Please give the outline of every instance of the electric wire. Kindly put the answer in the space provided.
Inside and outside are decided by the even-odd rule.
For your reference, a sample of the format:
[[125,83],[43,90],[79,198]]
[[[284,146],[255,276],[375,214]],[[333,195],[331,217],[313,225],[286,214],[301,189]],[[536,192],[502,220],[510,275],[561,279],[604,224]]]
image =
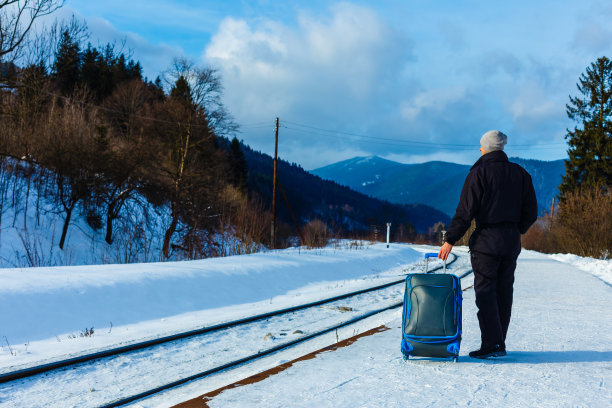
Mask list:
[[[469,147],[471,150],[475,144],[438,143],[417,141],[415,140],[403,140],[391,138],[380,137],[338,130],[327,129],[299,123],[291,121],[283,120],[282,122],[298,127],[334,134],[339,134],[376,140],[417,144],[424,145],[460,147]],[[541,143],[536,146],[550,146],[565,145],[565,142],[553,142],[549,143]],[[532,144],[515,144],[514,147],[530,147],[535,146]]]
[[[353,138],[368,138],[356,141],[360,143],[366,143],[378,145],[396,146],[418,148],[425,148],[429,149],[434,148],[438,150],[469,151],[475,150],[478,146],[477,144],[469,145],[461,145],[441,144],[430,142],[420,142],[408,140],[404,140],[381,138],[368,137],[363,135],[353,135],[352,138],[344,137],[328,133],[322,133],[309,130],[286,126],[281,126],[288,130],[305,134],[324,137],[344,140],[352,142],[356,142]],[[544,145],[533,145],[530,147],[516,147],[513,145],[509,145],[505,148],[508,150],[527,150],[540,149],[549,150],[558,149],[559,147]],[[385,141],[387,140],[392,140],[395,142]],[[370,139],[377,139],[375,140],[368,140]]]
[[[379,145],[421,148],[435,148],[439,150],[455,150],[466,151],[475,149],[477,144],[444,143],[428,142],[406,139],[389,138],[351,132],[335,129],[328,129],[287,120],[283,120],[281,126],[288,130],[310,135],[345,140],[353,142],[366,143]],[[117,114],[126,114],[124,112],[104,106],[66,96],[55,92],[48,91],[19,82],[15,85],[37,91],[47,95],[71,102],[80,104],[104,111]],[[528,144],[513,144],[506,147],[509,151],[544,150],[555,150],[562,146],[566,146],[567,142],[552,142],[548,143]],[[152,122],[176,125],[187,125],[193,127],[210,127],[206,125],[167,120],[159,118],[135,114],[134,118]],[[242,124],[235,123],[237,133],[240,129],[251,130],[256,130],[268,128],[274,129],[273,120]]]

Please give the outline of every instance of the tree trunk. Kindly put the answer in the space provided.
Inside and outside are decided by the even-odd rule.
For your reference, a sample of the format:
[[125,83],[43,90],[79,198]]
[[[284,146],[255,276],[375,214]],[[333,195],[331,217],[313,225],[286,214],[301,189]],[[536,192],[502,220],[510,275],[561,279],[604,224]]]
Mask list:
[[107,213],[106,224],[106,231],[105,240],[109,245],[112,244],[112,237],[113,221],[114,217],[113,216],[110,207]]
[[68,228],[71,217],[71,214],[73,210],[74,206],[74,204],[69,207],[66,208],[66,218],[63,226],[62,233],[59,245],[60,249],[64,250],[63,249]]
[[106,233],[105,240],[108,244],[112,244],[112,239],[113,221],[119,217],[119,214],[123,206],[129,197],[133,189],[129,188],[119,193],[108,205],[107,212]]
[[170,240],[176,229],[176,228],[178,221],[178,215],[174,214],[173,213],[171,223],[169,227],[166,231],[164,237],[163,247],[162,250],[164,258],[168,259],[169,255]]
[[32,175],[31,173],[28,177],[27,184],[27,188],[25,201],[24,214],[24,230],[27,230],[27,219],[28,207],[30,191],[31,179]]

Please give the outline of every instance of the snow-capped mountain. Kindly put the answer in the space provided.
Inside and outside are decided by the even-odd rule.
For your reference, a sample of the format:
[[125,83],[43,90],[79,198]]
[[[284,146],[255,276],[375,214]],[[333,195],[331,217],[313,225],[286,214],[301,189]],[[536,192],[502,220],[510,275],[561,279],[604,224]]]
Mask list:
[[[453,216],[464,180],[471,166],[439,161],[434,161],[417,164],[405,164],[392,161],[376,156],[357,157],[312,170],[311,173],[347,186],[370,196],[401,204],[418,203],[428,205]],[[565,171],[563,160],[545,161],[510,158],[511,161],[520,164],[532,175],[540,212],[548,210],[554,197],[558,194],[558,186]]]

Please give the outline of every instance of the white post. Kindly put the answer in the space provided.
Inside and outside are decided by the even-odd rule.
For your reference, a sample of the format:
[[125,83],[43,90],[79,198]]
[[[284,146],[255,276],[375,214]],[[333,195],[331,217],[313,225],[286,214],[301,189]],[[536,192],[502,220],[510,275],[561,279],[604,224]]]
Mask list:
[[387,243],[387,248],[389,248],[390,233],[390,229],[391,223],[387,222],[389,223],[386,223],[387,229],[386,241]]

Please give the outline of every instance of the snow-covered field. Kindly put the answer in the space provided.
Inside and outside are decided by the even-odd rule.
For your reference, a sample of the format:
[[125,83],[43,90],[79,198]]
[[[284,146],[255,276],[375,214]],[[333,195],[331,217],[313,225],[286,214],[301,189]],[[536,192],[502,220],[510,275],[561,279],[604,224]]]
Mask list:
[[[327,406],[331,407],[476,406],[612,407],[612,294],[610,262],[524,252],[519,259],[515,288],[515,302],[508,340],[509,356],[492,361],[471,360],[466,354],[480,345],[472,288],[464,292],[464,336],[459,364],[433,359],[414,359],[404,363],[399,350],[401,335],[400,310],[387,312],[339,332],[340,340],[384,323],[389,329],[332,352],[326,352],[257,383],[224,391],[207,403],[212,407]],[[434,248],[416,246],[376,244],[353,249],[347,247],[308,251],[292,249],[244,256],[175,263],[0,270],[0,336],[3,343],[0,353],[0,372],[41,361],[184,330],[325,297],[397,279],[397,275],[420,268],[423,253]],[[195,397],[336,342],[335,333],[250,364],[133,404],[142,407],[166,407]],[[35,390],[49,382],[57,395],[68,394],[76,383],[52,374],[44,378],[0,385],[0,406],[54,406],[53,398]],[[97,395],[105,391],[92,382],[80,401],[55,406],[99,406]],[[455,270],[470,268],[465,248],[454,248],[460,257]],[[94,326],[94,336],[80,337],[81,331]],[[463,288],[471,287],[470,276],[463,281]],[[401,298],[401,289],[392,294]]]
[[[0,357],[0,373],[10,367],[61,355],[73,355],[85,350],[93,350],[105,347],[183,331],[321,299],[398,279],[403,266],[422,260],[422,253],[406,245],[370,245],[365,243],[357,250],[346,245],[308,251],[292,249],[240,256],[181,262],[8,269],[0,269],[0,311],[0,335],[3,342]],[[93,327],[95,336],[80,336]],[[14,355],[10,353],[7,341]]]
[[[105,240],[105,226],[95,229],[86,222],[87,212],[80,202],[73,210],[65,241],[63,250],[58,247],[66,214],[60,210],[62,206],[42,191],[53,190],[54,185],[40,184],[44,178],[35,177],[31,180],[21,176],[3,174],[0,167],[0,268],[19,267],[77,265],[139,262],[148,262],[160,260],[161,238],[168,223],[168,209],[164,207],[155,208],[139,195],[125,204],[120,215],[113,224],[113,243],[109,245]],[[29,166],[25,163],[16,163],[9,159],[11,166]],[[35,165],[30,171],[38,173]],[[105,223],[105,218],[101,216],[100,222]]]

